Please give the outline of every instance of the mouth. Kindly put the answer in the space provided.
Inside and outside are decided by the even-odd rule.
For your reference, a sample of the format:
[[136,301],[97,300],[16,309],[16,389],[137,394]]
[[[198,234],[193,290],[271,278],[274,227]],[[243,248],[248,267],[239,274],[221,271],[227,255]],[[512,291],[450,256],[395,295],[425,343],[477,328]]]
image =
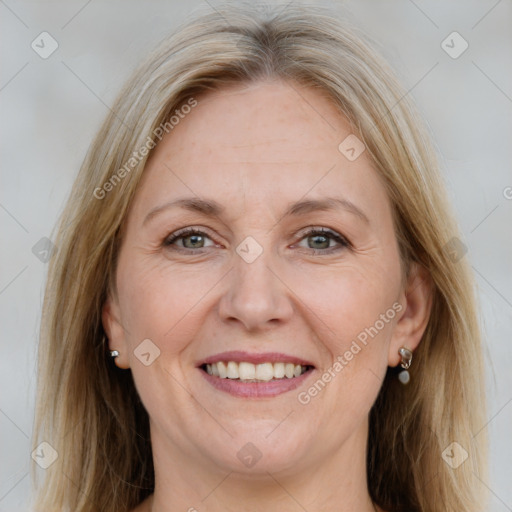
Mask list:
[[228,379],[251,383],[260,382],[267,382],[272,380],[291,379],[299,377],[308,371],[312,370],[314,366],[297,364],[286,362],[278,362],[274,363],[268,362],[255,364],[245,361],[240,362],[232,361],[220,362],[209,364],[203,364],[200,368],[208,374],[221,379]]
[[217,389],[239,397],[271,397],[297,388],[315,369],[314,365],[304,360],[283,354],[270,353],[264,354],[251,354],[240,352],[227,352],[207,359],[198,366],[203,376],[211,385]]

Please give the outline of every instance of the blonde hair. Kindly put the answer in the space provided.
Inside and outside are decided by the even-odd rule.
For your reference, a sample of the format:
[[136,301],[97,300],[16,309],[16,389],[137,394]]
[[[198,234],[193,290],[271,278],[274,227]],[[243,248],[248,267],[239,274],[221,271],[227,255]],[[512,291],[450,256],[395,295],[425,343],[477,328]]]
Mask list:
[[[322,10],[300,6],[272,9],[227,6],[190,21],[153,51],[123,88],[85,158],[60,221],[45,294],[39,351],[38,390],[33,442],[34,450],[41,440],[51,443],[59,458],[46,471],[42,484],[33,463],[32,474],[36,488],[33,501],[36,511],[128,511],[153,492],[154,480],[148,417],[136,391],[131,372],[119,370],[107,355],[100,313],[108,291],[115,290],[116,261],[124,220],[142,175],[147,155],[125,167],[136,149],[142,148],[186,101],[229,84],[279,78],[309,86],[329,95],[366,145],[368,155],[386,187],[392,206],[405,274],[411,262],[423,264],[433,279],[433,303],[430,321],[414,357],[411,383],[406,387],[399,384],[391,367],[371,412],[368,445],[368,488],[373,501],[387,511],[414,511],[475,512],[483,507],[480,479],[485,471],[486,442],[484,434],[475,435],[485,422],[481,347],[472,280],[464,259],[456,261],[445,247],[459,233],[446,199],[435,154],[419,117],[387,66],[361,37]],[[469,459],[454,470],[442,459],[442,453],[454,440],[469,452]]]

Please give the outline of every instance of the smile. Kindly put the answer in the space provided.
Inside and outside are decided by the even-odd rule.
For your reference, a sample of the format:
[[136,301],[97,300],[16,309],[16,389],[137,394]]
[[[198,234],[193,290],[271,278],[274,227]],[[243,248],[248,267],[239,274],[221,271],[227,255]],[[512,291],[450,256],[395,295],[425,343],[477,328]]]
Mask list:
[[206,364],[202,367],[208,374],[221,379],[227,379],[238,380],[246,382],[267,382],[272,380],[287,379],[295,378],[300,376],[312,367],[297,364],[281,362],[272,363],[268,362],[259,364],[255,364],[248,362],[238,362],[232,361],[224,362],[220,361],[212,364]]
[[309,361],[282,353],[273,353],[257,354],[238,351],[230,351],[207,358],[198,364],[198,368],[208,383],[216,389],[236,397],[251,398],[258,398],[273,397],[297,388],[314,372],[315,368]]

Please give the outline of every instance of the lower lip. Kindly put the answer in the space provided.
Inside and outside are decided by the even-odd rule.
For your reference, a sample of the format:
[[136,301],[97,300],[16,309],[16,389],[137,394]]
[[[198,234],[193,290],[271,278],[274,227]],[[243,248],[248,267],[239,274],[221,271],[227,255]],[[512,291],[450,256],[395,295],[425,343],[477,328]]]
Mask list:
[[309,370],[298,377],[278,379],[265,382],[253,383],[226,378],[221,378],[210,375],[199,367],[199,370],[205,379],[214,387],[219,390],[230,394],[237,397],[260,398],[273,397],[297,388],[312,374],[314,370]]

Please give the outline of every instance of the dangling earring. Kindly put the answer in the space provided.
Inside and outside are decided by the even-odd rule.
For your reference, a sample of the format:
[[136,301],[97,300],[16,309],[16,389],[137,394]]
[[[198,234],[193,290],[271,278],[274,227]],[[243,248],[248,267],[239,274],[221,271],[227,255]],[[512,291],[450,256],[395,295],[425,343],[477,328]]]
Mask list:
[[410,381],[410,375],[408,371],[411,364],[412,359],[412,355],[413,355],[411,351],[405,347],[402,347],[398,350],[401,357],[401,362],[400,364],[403,369],[399,374],[398,377],[401,383],[405,385]]

